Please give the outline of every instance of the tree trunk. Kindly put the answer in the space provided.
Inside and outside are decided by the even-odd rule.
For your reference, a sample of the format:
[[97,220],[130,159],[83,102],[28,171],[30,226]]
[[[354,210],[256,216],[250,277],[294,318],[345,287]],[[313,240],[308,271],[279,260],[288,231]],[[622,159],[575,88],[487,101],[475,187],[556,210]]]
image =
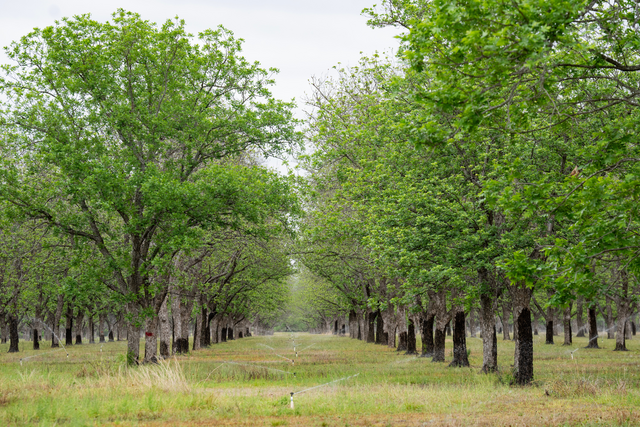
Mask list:
[[584,299],[581,295],[577,299],[576,315],[577,331],[576,337],[585,337],[585,330],[586,326],[583,319],[583,305]]
[[140,328],[136,326],[133,322],[132,322],[127,325],[127,364],[132,365],[136,365],[139,363],[140,343]]
[[188,352],[188,340],[186,346],[185,346],[183,339],[183,330],[182,332],[183,323],[181,318],[182,304],[183,306],[180,296],[174,292],[171,297],[172,301],[171,302],[173,321],[173,329],[175,340],[174,338],[173,353],[176,354],[182,354]]
[[208,308],[203,304],[202,311],[202,316],[203,322],[201,334],[201,340],[200,340],[202,348],[206,348],[210,346],[211,342],[211,335],[210,328],[209,315]]
[[106,314],[102,313],[100,313],[98,317],[99,317],[98,322],[98,330],[99,340],[100,344],[105,342],[104,325],[106,322]]
[[610,297],[606,297],[606,307],[604,315],[606,323],[607,333],[607,339],[615,339],[615,333],[614,329],[615,329],[614,319],[612,311],[612,306]]
[[480,295],[481,309],[481,322],[483,346],[483,365],[481,371],[483,373],[489,373],[494,372],[498,369],[497,352],[497,339],[493,301],[493,297],[484,293]]
[[76,320],[76,339],[75,344],[77,345],[81,345],[82,343],[82,330],[83,326],[84,314],[82,310],[79,310]]
[[552,307],[548,307],[547,309],[546,324],[546,340],[545,344],[554,344],[554,310]]
[[520,312],[518,319],[518,338],[517,345],[518,349],[517,354],[518,358],[517,363],[517,369],[514,374],[514,379],[517,384],[522,385],[530,384],[533,379],[533,340],[531,320],[531,314],[528,307],[524,307]]
[[40,349],[39,340],[39,333],[37,328],[34,328],[33,331],[33,350],[38,350]]
[[171,335],[169,318],[168,311],[168,305],[169,295],[167,294],[162,304],[160,309],[158,318],[159,324],[160,346],[160,356],[166,360],[170,355],[170,351]]
[[211,328],[212,332],[212,344],[216,344],[220,342],[220,332],[219,321],[220,319],[218,314],[215,314],[212,318],[211,320],[212,324]]
[[395,348],[396,344],[396,340],[397,318],[395,312],[392,306],[390,306],[380,314],[383,316],[383,329],[385,334],[385,338],[388,348]]
[[530,305],[532,290],[525,285],[521,284],[520,286],[512,286],[510,289],[516,322],[515,323],[516,327],[514,333],[515,338],[514,365],[514,380],[516,384],[523,385],[529,384],[533,379],[533,339],[531,319]]
[[406,355],[413,355],[417,354],[416,341],[415,326],[413,320],[409,319],[408,323],[407,338],[407,348]]
[[195,320],[194,337],[192,350],[198,350],[202,347],[203,333],[203,328],[205,321],[202,310],[199,310],[200,312],[196,314]]
[[93,316],[91,314],[88,318],[89,338],[89,342],[90,344],[94,344],[95,342],[94,334],[95,335]]
[[470,337],[475,338],[476,336],[476,331],[475,316],[476,310],[472,308],[470,310],[468,318],[469,326]]
[[57,298],[57,302],[56,309],[54,314],[53,323],[51,328],[53,332],[52,335],[52,348],[59,348],[59,339],[58,335],[60,332],[59,324],[61,319],[64,303],[64,297],[61,293]]
[[1,343],[3,344],[7,343],[8,336],[9,334],[8,321],[7,317],[5,313],[1,313],[0,316],[0,331],[2,335],[1,339]]
[[180,319],[182,323],[181,328],[182,335],[181,336],[181,344],[183,347],[183,353],[189,353],[189,337],[191,316],[195,300],[193,296],[192,296],[183,301],[180,307]]
[[384,323],[382,315],[379,309],[376,314],[376,332],[375,343],[378,344],[387,344],[384,342]]
[[352,309],[349,312],[348,316],[349,322],[349,334],[350,338],[355,339],[357,339],[358,335],[358,322],[356,310]]
[[429,313],[422,321],[422,327],[421,331],[422,341],[422,352],[421,357],[433,357],[434,351],[434,335],[433,331],[435,315]]
[[9,353],[19,352],[19,342],[18,325],[18,321],[17,317],[13,315],[9,315],[8,317],[10,344],[8,352]]
[[144,359],[143,363],[157,363],[157,353],[158,341],[157,343],[158,327],[159,321],[158,316],[154,314],[152,317],[148,317],[146,320],[145,331],[145,348]]
[[502,304],[502,308],[503,314],[502,318],[503,334],[503,340],[510,340],[509,325],[510,309],[509,305],[505,299]]
[[367,337],[366,342],[369,343],[375,343],[375,316],[376,314],[372,312],[368,312],[368,316],[367,320],[368,322],[367,333]]
[[73,343],[73,334],[72,330],[73,326],[73,315],[72,311],[68,311],[66,315],[66,319],[65,340],[65,345],[69,346],[74,344]]
[[614,351],[627,351],[626,344],[626,338],[625,333],[627,324],[628,314],[627,305],[626,301],[621,301],[618,305],[618,312],[616,330],[616,345]]
[[404,331],[399,333],[399,337],[398,346],[396,351],[400,352],[401,351],[406,351],[407,349],[407,332],[404,332]]
[[459,309],[455,314],[453,332],[453,360],[449,365],[449,367],[469,367],[466,343],[465,316],[463,309]]
[[139,315],[139,308],[136,302],[129,302],[126,307],[129,318],[130,319],[127,325],[127,363],[130,365],[138,365],[140,358],[140,327],[135,325]]
[[563,311],[563,319],[564,337],[564,341],[563,345],[568,346],[572,344],[571,318],[571,305],[565,307]]
[[598,335],[597,324],[596,311],[594,307],[589,307],[588,310],[589,335],[589,340],[588,344],[586,348],[599,348],[598,343]]
[[446,322],[444,324],[436,320],[436,325],[434,343],[434,349],[433,353],[432,362],[445,362],[445,344],[446,334],[445,330],[446,326]]

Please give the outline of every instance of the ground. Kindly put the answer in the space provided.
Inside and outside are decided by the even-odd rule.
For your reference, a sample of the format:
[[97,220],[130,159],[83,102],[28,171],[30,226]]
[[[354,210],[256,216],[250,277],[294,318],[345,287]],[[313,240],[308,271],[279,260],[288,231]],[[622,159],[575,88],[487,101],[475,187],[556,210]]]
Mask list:
[[[247,338],[214,345],[210,348],[172,359],[158,366],[125,367],[125,342],[71,346],[67,351],[50,349],[45,342],[40,351],[28,350],[31,342],[21,342],[20,353],[7,354],[8,344],[0,344],[0,425],[77,426],[341,426],[404,426],[477,425],[482,426],[581,425],[640,425],[640,338],[627,341],[629,352],[613,352],[615,341],[600,338],[601,349],[585,349],[586,338],[574,338],[573,346],[545,345],[543,336],[534,336],[534,385],[526,387],[510,386],[510,367],[513,362],[513,342],[498,341],[500,374],[480,375],[482,342],[480,338],[468,338],[472,368],[448,368],[446,363],[433,363],[428,359],[401,354],[392,349],[343,337],[297,333],[281,333],[273,336]],[[450,362],[452,342],[447,340],[447,358]],[[294,397],[294,409],[290,408],[290,392],[298,392]]]

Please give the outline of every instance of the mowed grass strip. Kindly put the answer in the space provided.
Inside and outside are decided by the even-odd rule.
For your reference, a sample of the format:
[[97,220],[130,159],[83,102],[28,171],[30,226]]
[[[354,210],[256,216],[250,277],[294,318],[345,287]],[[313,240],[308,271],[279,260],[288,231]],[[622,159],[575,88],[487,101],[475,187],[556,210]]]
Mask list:
[[[154,365],[127,368],[124,363],[125,342],[72,346],[66,351],[52,351],[45,342],[40,351],[27,350],[31,343],[20,343],[25,350],[17,354],[7,354],[8,344],[0,345],[0,425],[79,426],[108,425],[291,425],[353,425],[640,425],[640,338],[627,341],[629,352],[613,352],[614,341],[600,338],[600,350],[585,349],[587,338],[574,338],[573,346],[545,345],[542,337],[535,337],[535,385],[528,387],[510,386],[510,367],[513,362],[514,347],[512,341],[498,341],[501,372],[490,375],[480,374],[482,339],[468,338],[472,368],[449,368],[446,363],[432,363],[430,359],[404,355],[390,348],[341,337],[295,333],[284,333],[266,337],[251,337],[220,344]],[[294,395],[295,410],[289,409],[290,394],[356,374],[359,376]],[[451,358],[452,343],[447,340],[447,358]],[[295,358],[294,341],[299,354]]]

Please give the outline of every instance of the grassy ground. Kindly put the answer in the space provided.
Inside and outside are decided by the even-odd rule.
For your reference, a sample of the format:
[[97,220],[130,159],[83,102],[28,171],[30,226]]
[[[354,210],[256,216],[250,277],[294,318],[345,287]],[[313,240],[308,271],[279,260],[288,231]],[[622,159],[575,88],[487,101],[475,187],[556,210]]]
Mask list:
[[[545,345],[542,337],[534,336],[535,384],[529,387],[513,387],[509,385],[514,343],[499,340],[499,362],[503,371],[495,375],[478,374],[481,363],[481,339],[468,338],[472,368],[452,368],[423,359],[404,355],[388,348],[341,337],[285,333],[269,337],[252,337],[216,345],[158,366],[144,366],[128,369],[124,365],[125,342],[75,346],[69,348],[69,358],[63,350],[51,351],[46,345],[39,351],[26,350],[32,343],[21,343],[21,353],[7,354],[8,344],[0,345],[0,425],[81,426],[105,425],[168,426],[240,426],[405,426],[470,425],[640,425],[640,339],[627,341],[630,352],[613,352],[614,341],[600,338],[604,349],[587,351],[585,338],[574,338],[574,346]],[[357,376],[294,395],[295,410],[290,409],[290,394],[356,374]],[[447,358],[451,358],[451,341],[447,340]],[[294,357],[292,337],[296,342],[298,357]]]

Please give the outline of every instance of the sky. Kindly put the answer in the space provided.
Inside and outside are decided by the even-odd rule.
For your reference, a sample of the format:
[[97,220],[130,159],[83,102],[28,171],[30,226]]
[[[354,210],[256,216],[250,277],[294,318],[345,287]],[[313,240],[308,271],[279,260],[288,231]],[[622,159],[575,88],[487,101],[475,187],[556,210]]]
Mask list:
[[[244,39],[243,56],[250,61],[259,61],[264,68],[277,68],[281,71],[275,76],[276,84],[271,91],[276,98],[288,101],[295,98],[298,108],[295,115],[303,120],[304,99],[310,91],[309,80],[312,76],[319,77],[330,75],[332,67],[340,63],[344,66],[356,65],[361,55],[370,55],[376,52],[391,52],[396,50],[398,30],[387,28],[373,29],[367,26],[367,18],[361,14],[362,9],[373,6],[377,0],[139,0],[116,1],[57,0],[0,0],[0,46],[4,48],[36,27],[42,28],[53,24],[56,19],[87,13],[99,21],[107,21],[119,7],[140,14],[142,18],[160,24],[177,15],[186,22],[187,31],[195,35],[200,31],[222,25],[231,30],[237,38]],[[266,164],[284,174],[296,163],[288,159],[289,168],[279,159],[269,158]],[[2,48],[0,62],[5,63],[9,61]]]
[[[395,50],[399,41],[393,37],[399,32],[394,29],[373,29],[366,26],[367,17],[360,15],[363,8],[373,6],[377,0],[140,0],[115,1],[59,0],[55,1],[39,0],[0,0],[0,46],[4,47],[28,33],[35,27],[44,27],[53,24],[56,19],[90,12],[94,19],[101,21],[109,20],[113,12],[120,7],[140,14],[142,18],[159,24],[177,15],[186,22],[187,31],[195,35],[202,30],[222,25],[234,32],[235,37],[244,39],[243,56],[250,61],[259,61],[264,68],[276,67],[280,70],[272,91],[276,98],[289,101],[294,97],[299,107],[296,117],[305,118],[301,111],[306,93],[310,93],[308,80],[313,76],[320,77],[330,74],[331,67],[340,63],[345,66],[356,65],[361,55],[370,55],[375,52],[389,52]],[[271,159],[268,164],[284,172],[283,166],[276,160]],[[5,63],[9,60],[2,49],[0,62]]]
[[[0,0],[0,46],[4,47],[31,31],[35,27],[43,27],[53,24],[54,20],[83,13],[91,13],[94,19],[105,21],[111,18],[111,14],[119,7],[139,13],[143,18],[158,23],[177,16],[185,20],[189,32],[196,34],[200,31],[222,25],[233,31],[235,36],[245,40],[243,54],[250,61],[258,60],[264,68],[275,67],[281,71],[276,77],[277,85],[272,91],[277,98],[288,100],[295,97],[299,104],[309,90],[308,80],[312,76],[323,76],[336,64],[355,65],[361,53],[368,55],[376,51],[390,51],[399,44],[394,37],[398,31],[391,29],[371,29],[366,24],[366,17],[359,14],[363,8],[373,6],[376,0],[184,0],[139,0],[115,1],[60,0],[56,1],[36,0]],[[5,64],[8,60],[3,49],[0,59]]]

